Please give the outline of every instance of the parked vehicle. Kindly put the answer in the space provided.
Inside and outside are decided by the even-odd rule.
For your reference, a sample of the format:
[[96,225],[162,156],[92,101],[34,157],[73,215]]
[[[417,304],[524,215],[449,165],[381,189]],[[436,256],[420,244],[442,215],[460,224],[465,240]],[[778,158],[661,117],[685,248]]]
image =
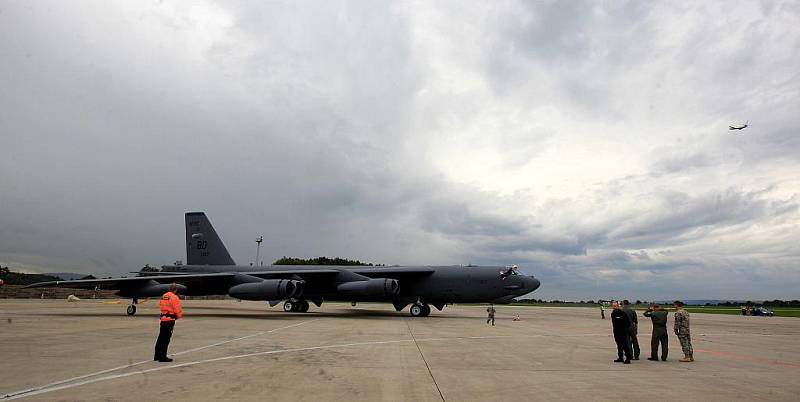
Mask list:
[[752,310],[751,315],[754,316],[774,316],[774,312],[771,310],[764,307],[757,307]]

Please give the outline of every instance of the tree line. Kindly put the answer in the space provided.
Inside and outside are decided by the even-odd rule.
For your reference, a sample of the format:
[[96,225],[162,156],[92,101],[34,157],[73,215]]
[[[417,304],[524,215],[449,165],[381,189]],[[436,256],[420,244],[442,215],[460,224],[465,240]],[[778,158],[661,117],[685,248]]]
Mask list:
[[385,266],[382,264],[365,263],[358,260],[353,260],[337,257],[332,258],[324,257],[320,257],[307,259],[283,256],[283,257],[273,262],[273,265],[321,265],[344,266]]
[[58,281],[62,280],[61,278],[42,274],[28,274],[10,271],[9,267],[0,267],[0,280],[1,278],[6,285],[27,285],[38,282],[51,281]]
[[774,299],[776,300],[758,302],[750,301],[743,302],[729,301],[714,304],[710,303],[706,303],[707,306],[722,306],[726,307],[731,306],[755,306],[778,307],[800,307],[800,300],[789,300],[791,301],[784,300]]
[[[706,303],[703,305],[710,307],[716,306],[723,307],[734,307],[747,306],[754,307],[758,306],[771,307],[800,307],[800,300],[784,300],[774,299],[776,300],[752,301],[728,301],[716,303]],[[591,300],[586,301],[582,300],[578,302],[554,299],[556,300],[530,299],[523,299],[515,301],[516,303],[531,304],[597,304],[608,301],[600,300],[597,301]],[[646,305],[654,303],[646,301],[636,300],[634,305]]]
[[[39,282],[56,281],[63,281],[64,279],[59,277],[45,274],[30,274],[11,271],[9,267],[0,267],[0,279],[3,279],[4,284],[11,285],[27,285]],[[80,279],[96,279],[93,275],[88,275]]]

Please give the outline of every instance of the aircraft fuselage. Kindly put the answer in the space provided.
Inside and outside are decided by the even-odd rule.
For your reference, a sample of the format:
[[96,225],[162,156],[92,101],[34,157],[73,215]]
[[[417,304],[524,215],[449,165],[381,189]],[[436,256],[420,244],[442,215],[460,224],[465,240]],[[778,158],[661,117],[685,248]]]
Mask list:
[[[289,270],[305,271],[324,270],[340,271],[340,274],[331,274],[333,280],[306,282],[302,294],[304,298],[347,301],[390,301],[397,298],[417,298],[428,303],[473,302],[489,302],[500,303],[509,302],[514,298],[534,291],[540,286],[540,282],[532,276],[522,275],[510,275],[503,278],[500,274],[508,268],[497,266],[448,266],[398,267],[338,266],[306,265],[290,265],[254,267],[250,266],[222,265],[182,265],[178,266],[162,266],[162,273],[199,273],[234,272],[246,275],[249,272],[262,272]],[[399,292],[393,296],[364,296],[354,295],[342,296],[337,290],[337,285],[351,281],[350,272],[370,278],[386,278],[397,279],[400,283]],[[199,286],[187,286],[187,295],[227,294],[229,283],[216,283]],[[429,275],[404,277],[403,271],[415,272],[421,269],[428,269],[432,271]]]

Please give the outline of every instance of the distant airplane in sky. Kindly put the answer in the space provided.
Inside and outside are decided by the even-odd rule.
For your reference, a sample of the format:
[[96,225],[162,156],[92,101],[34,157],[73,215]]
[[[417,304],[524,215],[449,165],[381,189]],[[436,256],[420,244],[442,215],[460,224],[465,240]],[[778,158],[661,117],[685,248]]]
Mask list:
[[185,213],[187,265],[163,266],[159,272],[141,272],[137,277],[40,282],[27,287],[97,288],[117,290],[117,295],[133,299],[127,310],[128,315],[134,315],[139,298],[161,296],[173,282],[178,284],[178,293],[186,295],[225,295],[242,300],[268,301],[271,306],[284,302],[283,310],[289,312],[307,312],[310,301],[319,307],[324,300],[391,302],[398,312],[410,305],[411,316],[426,316],[431,312],[430,305],[442,310],[446,304],[455,302],[478,303],[509,303],[512,299],[534,291],[541,285],[535,277],[519,274],[516,267],[409,266],[405,267],[335,266],[237,266],[203,211]]
[[729,126],[729,130],[741,130],[747,127],[748,127],[749,121],[749,119],[744,125],[740,126]]

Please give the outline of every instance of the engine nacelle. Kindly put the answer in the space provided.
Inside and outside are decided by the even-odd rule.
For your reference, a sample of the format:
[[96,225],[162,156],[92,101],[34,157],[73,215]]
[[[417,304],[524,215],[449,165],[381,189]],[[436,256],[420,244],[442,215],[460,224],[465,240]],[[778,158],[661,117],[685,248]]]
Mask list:
[[231,297],[243,300],[252,300],[256,301],[273,300],[281,300],[299,296],[302,291],[303,281],[284,279],[268,279],[256,282],[243,283],[232,287],[227,291]]
[[[152,280],[139,287],[133,288],[124,288],[119,290],[116,294],[123,297],[145,298],[152,297],[160,297],[169,290],[170,284],[162,284]],[[176,284],[176,293],[181,294],[185,294],[187,290],[187,286],[180,284]]]
[[342,283],[337,286],[337,290],[341,295],[362,296],[392,296],[399,293],[399,285],[398,280],[386,278],[375,278],[362,281],[354,281]]

